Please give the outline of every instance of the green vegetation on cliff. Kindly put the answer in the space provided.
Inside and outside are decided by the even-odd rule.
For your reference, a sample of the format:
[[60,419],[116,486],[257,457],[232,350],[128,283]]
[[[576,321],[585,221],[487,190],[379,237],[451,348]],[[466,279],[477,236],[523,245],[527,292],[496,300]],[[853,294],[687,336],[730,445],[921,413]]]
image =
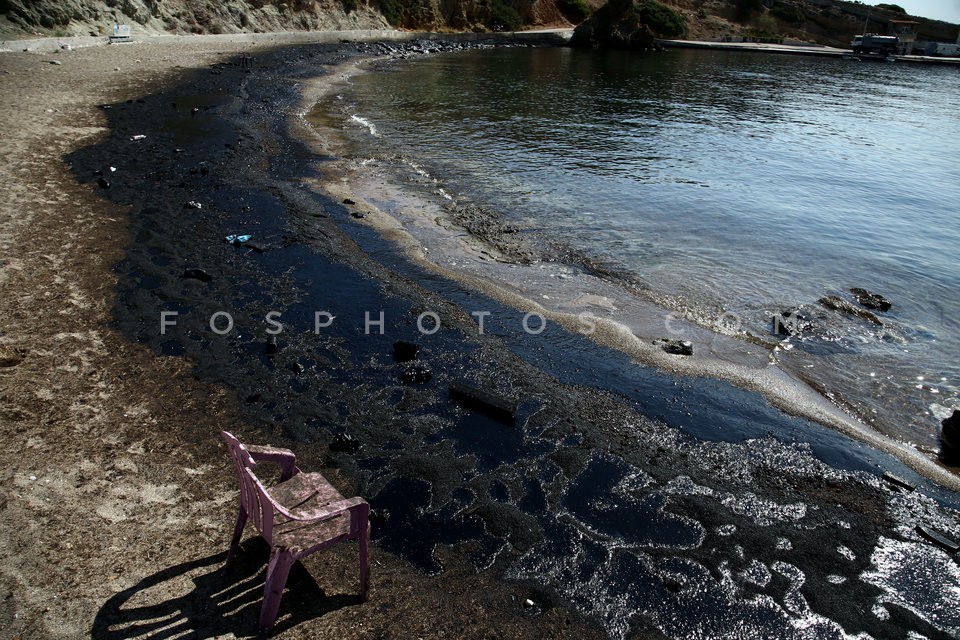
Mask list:
[[637,4],[638,14],[642,22],[648,26],[657,36],[672,37],[679,37],[685,33],[685,19],[683,15],[656,0],[643,0]]

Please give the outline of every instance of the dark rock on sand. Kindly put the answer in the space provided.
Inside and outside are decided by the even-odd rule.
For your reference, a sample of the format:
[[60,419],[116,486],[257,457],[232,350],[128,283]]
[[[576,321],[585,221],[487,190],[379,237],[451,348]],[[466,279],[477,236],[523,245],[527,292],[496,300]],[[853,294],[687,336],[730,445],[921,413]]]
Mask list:
[[402,340],[398,340],[393,344],[395,362],[406,362],[417,358],[419,351],[419,345],[412,342]]
[[361,444],[357,438],[347,433],[336,434],[329,446],[331,451],[352,454],[357,452],[360,448]]
[[267,339],[265,345],[265,352],[268,354],[274,354],[278,352],[279,348],[276,336],[271,334]]
[[831,295],[820,299],[818,303],[827,308],[868,321],[874,324],[882,326],[882,322],[876,315],[871,312],[856,306],[848,301],[841,298],[839,296]]
[[388,522],[390,518],[390,512],[386,509],[371,509],[369,516],[370,523],[375,526],[379,526]]
[[464,406],[478,411],[503,422],[511,424],[515,421],[517,409],[517,403],[511,400],[490,392],[485,391],[464,383],[451,383],[449,387],[449,397]]
[[890,472],[884,472],[882,479],[891,485],[909,491],[914,491],[916,486],[902,477]]
[[892,305],[890,301],[883,296],[861,288],[853,288],[849,290],[854,296],[859,304],[864,307],[885,312],[889,310]]
[[662,338],[653,342],[655,345],[660,347],[664,351],[671,354],[685,356],[693,356],[693,345],[691,341],[677,340],[673,340],[666,338]]
[[954,410],[953,414],[949,417],[943,420],[941,424],[941,441],[944,453],[952,456],[956,456],[960,457],[960,410]]
[[624,49],[645,51],[656,49],[655,34],[641,19],[637,4],[632,0],[612,0],[597,10],[576,28],[569,43],[571,47],[589,48],[594,47],[610,49]]
[[204,270],[199,268],[189,268],[184,270],[181,278],[188,279],[195,279],[204,282],[208,282],[212,281],[212,276]]

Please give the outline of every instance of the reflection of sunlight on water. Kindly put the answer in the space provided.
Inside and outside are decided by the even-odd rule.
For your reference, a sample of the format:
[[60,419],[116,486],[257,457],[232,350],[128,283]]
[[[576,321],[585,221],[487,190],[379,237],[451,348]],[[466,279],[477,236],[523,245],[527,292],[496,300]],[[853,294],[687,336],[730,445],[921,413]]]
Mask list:
[[367,119],[357,115],[352,115],[351,120],[367,128],[370,134],[375,137],[378,137],[379,135],[377,128],[374,124]]

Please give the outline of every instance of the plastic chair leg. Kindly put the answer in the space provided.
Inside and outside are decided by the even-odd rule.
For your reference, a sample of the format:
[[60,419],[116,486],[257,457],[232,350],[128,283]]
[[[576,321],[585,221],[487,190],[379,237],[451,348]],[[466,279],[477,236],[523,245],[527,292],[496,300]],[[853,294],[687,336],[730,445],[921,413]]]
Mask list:
[[295,561],[294,557],[288,552],[279,551],[275,548],[272,552],[267,571],[264,592],[264,598],[260,618],[260,628],[264,630],[271,628],[276,620],[281,599],[290,570]]
[[367,601],[370,573],[368,550],[369,544],[369,528],[365,521],[360,532],[359,543],[360,586],[360,594],[362,601]]
[[235,558],[246,522],[248,515],[245,510],[241,506],[239,513],[233,536],[231,542],[226,561],[226,566],[230,566]]

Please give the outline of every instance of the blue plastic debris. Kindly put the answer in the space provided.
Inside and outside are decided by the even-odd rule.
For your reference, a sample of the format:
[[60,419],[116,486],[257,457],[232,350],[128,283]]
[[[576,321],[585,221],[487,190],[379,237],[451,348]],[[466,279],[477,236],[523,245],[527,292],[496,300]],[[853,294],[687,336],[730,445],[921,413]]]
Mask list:
[[253,235],[236,235],[232,234],[225,237],[225,240],[227,243],[239,246],[251,240]]

